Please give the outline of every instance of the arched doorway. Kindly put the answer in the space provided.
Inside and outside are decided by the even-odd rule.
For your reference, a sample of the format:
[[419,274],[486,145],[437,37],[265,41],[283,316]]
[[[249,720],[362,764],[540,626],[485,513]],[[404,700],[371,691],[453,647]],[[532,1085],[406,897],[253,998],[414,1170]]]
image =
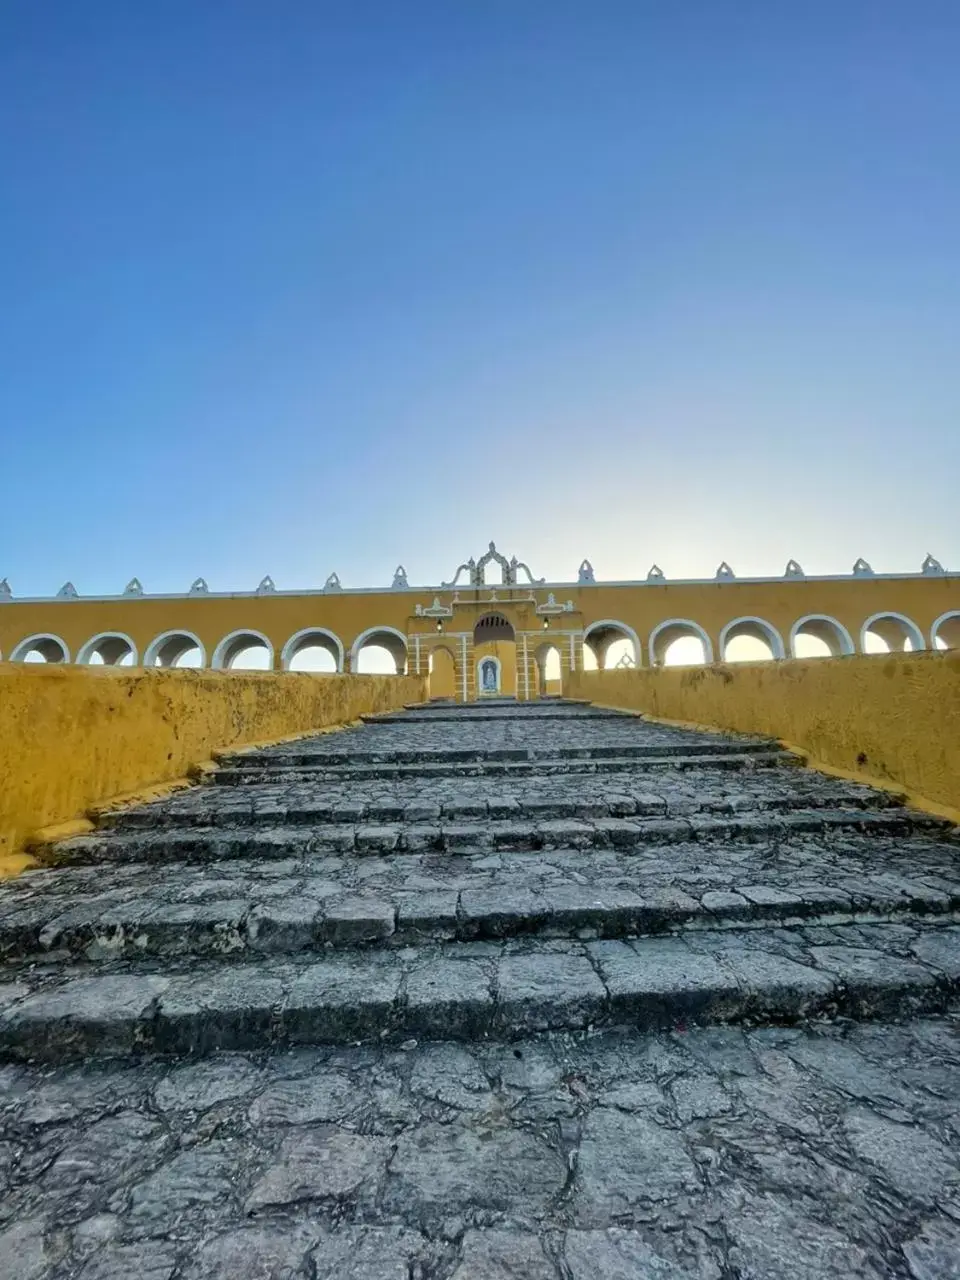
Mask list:
[[535,654],[537,677],[537,691],[539,697],[552,696],[558,696],[562,689],[562,672],[560,651],[555,643],[547,642],[539,646]]
[[514,628],[502,613],[492,612],[480,617],[474,627],[474,688],[476,697],[507,696],[516,696],[516,645]]
[[454,654],[444,645],[437,645],[432,649],[429,659],[429,695],[431,699],[456,699],[456,672]]

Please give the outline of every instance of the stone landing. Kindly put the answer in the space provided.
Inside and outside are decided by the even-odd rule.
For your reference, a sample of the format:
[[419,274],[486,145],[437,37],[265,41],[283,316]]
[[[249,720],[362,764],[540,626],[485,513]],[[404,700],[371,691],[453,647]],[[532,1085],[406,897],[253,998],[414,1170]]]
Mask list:
[[226,758],[212,783],[105,819],[97,834],[57,846],[51,867],[0,886],[0,1087],[0,1278],[108,1280],[113,1277],[356,1277],[365,1280],[586,1280],[593,1277],[935,1277],[955,1275],[960,1249],[960,1047],[954,1017],[960,972],[960,846],[943,823],[900,807],[891,796],[807,773],[773,743],[672,730],[578,703],[417,707],[346,732]]

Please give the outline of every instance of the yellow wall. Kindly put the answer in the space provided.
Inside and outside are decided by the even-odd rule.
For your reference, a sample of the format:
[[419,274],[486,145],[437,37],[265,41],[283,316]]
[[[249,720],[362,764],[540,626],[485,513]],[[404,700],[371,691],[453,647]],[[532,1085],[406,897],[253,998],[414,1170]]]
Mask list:
[[346,677],[299,674],[123,669],[0,663],[0,857],[16,852],[37,829],[83,816],[89,808],[122,794],[183,777],[192,765],[209,759],[214,751],[302,734],[354,720],[360,715],[426,699],[426,681],[415,677],[362,676]]
[[832,659],[633,671],[577,672],[564,682],[567,696],[588,698],[600,704],[641,711],[659,718],[778,738],[810,755],[812,761],[863,779],[896,785],[928,807],[960,811],[960,652],[859,656]]
[[[488,611],[503,612],[519,632],[539,633],[541,624],[530,595],[545,604],[548,587],[498,588],[352,592],[120,597],[107,599],[0,600],[0,656],[6,659],[18,643],[32,634],[51,633],[65,640],[74,661],[80,647],[98,633],[116,631],[130,636],[142,656],[148,644],[163,632],[181,629],[195,633],[206,647],[208,665],[218,642],[234,630],[251,629],[264,633],[274,646],[277,667],[284,642],[301,629],[320,626],[337,634],[348,654],[356,638],[371,627],[390,626],[404,634],[436,635],[434,621],[415,616],[415,607],[430,608],[435,596],[455,614],[444,623],[447,633],[472,632],[477,619]],[[960,576],[914,574],[894,577],[782,579],[684,583],[560,585],[553,588],[558,602],[572,601],[574,612],[554,617],[552,625],[558,632],[568,628],[578,631],[602,620],[616,620],[635,630],[643,648],[642,665],[648,664],[648,642],[653,629],[668,618],[689,619],[706,629],[718,657],[720,634],[724,625],[741,616],[759,616],[778,629],[786,646],[792,624],[807,614],[831,615],[847,628],[858,648],[861,625],[876,612],[895,611],[914,621],[929,645],[931,625],[943,614],[960,609]]]

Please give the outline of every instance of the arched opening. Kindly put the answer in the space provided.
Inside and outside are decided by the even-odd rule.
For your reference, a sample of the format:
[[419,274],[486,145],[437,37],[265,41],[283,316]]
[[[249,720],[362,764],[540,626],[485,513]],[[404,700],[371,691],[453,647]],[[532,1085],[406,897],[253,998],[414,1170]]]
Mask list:
[[343,671],[343,644],[334,633],[321,628],[308,628],[295,633],[285,644],[281,653],[281,666],[283,670],[306,672],[337,673]]
[[793,624],[790,635],[790,655],[795,658],[810,658],[824,656],[837,657],[854,653],[854,646],[852,638],[846,628],[834,618],[827,615],[806,615]]
[[551,643],[543,643],[535,652],[535,658],[538,681],[538,693],[541,697],[558,695],[562,692],[561,673],[561,657],[560,652],[556,645]]
[[663,666],[695,665],[713,662],[713,649],[711,640],[705,630],[697,623],[688,619],[669,619],[658,625],[651,634],[649,642],[650,665]]
[[763,661],[784,658],[784,648],[782,637],[773,625],[760,617],[746,616],[732,620],[721,631],[719,640],[720,660],[724,662],[742,662]]
[[66,644],[60,637],[50,634],[38,634],[29,637],[17,644],[10,653],[10,661],[19,662],[59,664],[70,662],[69,650]]
[[122,633],[102,633],[89,639],[78,651],[76,658],[78,664],[93,665],[136,666],[138,656],[136,646],[130,637]]
[[498,611],[491,611],[478,619],[474,627],[474,667],[473,671],[474,687],[477,696],[490,696],[494,695],[515,696],[517,689],[517,654],[514,628],[506,616]]
[[931,637],[932,647],[939,650],[960,649],[960,609],[942,614],[934,623],[931,629]]
[[[642,652],[640,642],[635,631],[626,624],[615,620],[602,620],[589,625],[584,632],[584,668],[606,670],[624,666],[640,666],[642,662]],[[588,662],[587,653],[592,657],[593,663]]]
[[206,651],[198,637],[193,633],[182,631],[168,631],[154,638],[147,647],[144,653],[143,666],[148,667],[193,669],[203,668],[206,663]]
[[494,612],[484,615],[477,622],[474,628],[474,645],[503,640],[512,641],[516,638],[514,629],[507,618],[503,614]]
[[925,648],[924,638],[916,624],[904,615],[892,612],[875,614],[866,620],[861,628],[860,639],[860,651],[865,654],[918,651]]
[[367,630],[357,637],[352,648],[352,669],[353,673],[401,675],[406,671],[407,657],[406,637],[399,631],[390,627],[375,627]]
[[429,673],[429,694],[432,699],[452,699],[456,697],[456,675],[454,654],[445,646],[439,645],[430,652],[428,667]]
[[239,630],[228,635],[221,640],[214,651],[211,664],[214,669],[231,670],[273,670],[273,648],[268,638],[260,632],[249,630]]

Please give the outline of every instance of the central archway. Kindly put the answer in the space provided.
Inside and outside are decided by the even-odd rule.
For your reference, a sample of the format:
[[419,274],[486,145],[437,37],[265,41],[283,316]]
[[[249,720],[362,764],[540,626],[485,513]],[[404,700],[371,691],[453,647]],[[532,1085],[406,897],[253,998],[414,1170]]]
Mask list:
[[517,683],[516,666],[516,640],[514,628],[505,615],[497,611],[492,611],[481,616],[475,624],[473,633],[474,649],[474,688],[476,697],[505,696],[515,696]]

